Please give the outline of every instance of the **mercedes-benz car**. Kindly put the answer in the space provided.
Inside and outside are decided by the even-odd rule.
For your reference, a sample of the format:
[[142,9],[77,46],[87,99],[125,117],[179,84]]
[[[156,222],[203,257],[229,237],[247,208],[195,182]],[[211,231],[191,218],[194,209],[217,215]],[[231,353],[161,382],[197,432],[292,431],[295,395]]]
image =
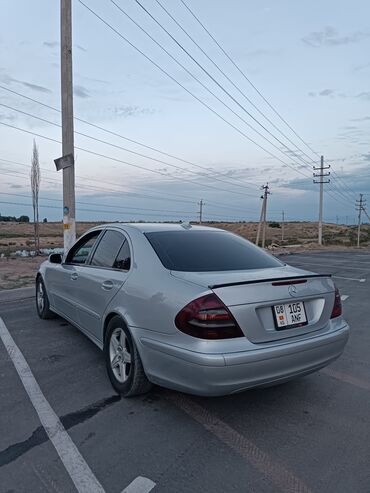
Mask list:
[[56,314],[68,320],[103,350],[109,378],[115,390],[127,397],[146,392],[154,384],[193,394],[215,396],[239,392],[255,387],[274,385],[318,370],[341,356],[349,335],[349,326],[343,318],[340,295],[329,275],[320,275],[287,265],[242,237],[220,229],[186,224],[131,224],[115,223],[96,227],[86,232],[64,256],[53,254],[40,267],[36,280],[36,305],[39,316],[44,320]]

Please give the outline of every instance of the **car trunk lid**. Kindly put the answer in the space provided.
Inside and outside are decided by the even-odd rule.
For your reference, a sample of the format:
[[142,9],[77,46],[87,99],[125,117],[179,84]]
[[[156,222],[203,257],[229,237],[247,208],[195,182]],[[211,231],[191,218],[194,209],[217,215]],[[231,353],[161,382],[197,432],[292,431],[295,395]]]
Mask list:
[[[252,342],[257,343],[276,341],[317,331],[324,328],[329,321],[334,301],[334,284],[329,276],[315,274],[288,266],[240,272],[184,273],[177,272],[172,274],[185,280],[211,289],[229,309],[247,338]],[[305,325],[287,328],[278,328],[274,314],[274,305],[287,305],[303,301],[307,321]]]

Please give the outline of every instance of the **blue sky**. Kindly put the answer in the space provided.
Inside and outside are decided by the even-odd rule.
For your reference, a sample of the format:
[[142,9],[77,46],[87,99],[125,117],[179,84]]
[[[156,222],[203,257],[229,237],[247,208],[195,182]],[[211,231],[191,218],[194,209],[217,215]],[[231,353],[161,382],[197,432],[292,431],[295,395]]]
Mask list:
[[[73,0],[73,42],[75,98],[75,116],[126,138],[119,137],[76,120],[75,130],[91,137],[75,135],[76,152],[77,220],[195,219],[200,198],[205,200],[204,219],[228,219],[257,220],[260,207],[260,185],[270,183],[269,217],[278,220],[283,209],[288,219],[316,220],[318,207],[318,186],[312,183],[310,167],[321,153],[334,170],[325,200],[325,219],[353,222],[355,217],[354,201],[359,192],[367,194],[370,184],[370,85],[370,4],[366,1],[231,1],[185,0],[188,5],[257,88],[306,143],[308,147],[286,126],[224,55],[190,14],[180,0],[159,0],[239,89],[228,81],[167,15],[156,0],[140,0],[142,4],[225,89],[231,98],[154,22],[134,0],[114,1],[174,57],[169,57],[109,0],[82,0],[193,94],[225,119],[227,123],[203,105],[109,29],[77,0]],[[38,143],[42,171],[41,216],[55,221],[62,218],[61,177],[55,170],[53,159],[61,155],[61,145],[40,136],[61,140],[60,114],[9,91],[14,91],[56,108],[60,107],[59,27],[59,2],[55,0],[2,0],[3,26],[0,35],[0,213],[5,214],[30,214],[29,169],[33,137]],[[213,96],[173,60],[175,59],[212,91]],[[52,125],[15,111],[9,106],[58,124]],[[167,153],[161,154],[131,141],[133,140]],[[31,133],[22,132],[1,123],[21,128]]]

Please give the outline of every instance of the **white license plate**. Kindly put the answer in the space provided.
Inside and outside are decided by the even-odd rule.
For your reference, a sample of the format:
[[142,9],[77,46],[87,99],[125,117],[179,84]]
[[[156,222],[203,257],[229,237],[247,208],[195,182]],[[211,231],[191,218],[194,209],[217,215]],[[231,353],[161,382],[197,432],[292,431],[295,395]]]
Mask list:
[[297,327],[302,326],[307,324],[307,318],[303,302],[292,302],[290,303],[277,305],[273,306],[273,311],[277,329]]

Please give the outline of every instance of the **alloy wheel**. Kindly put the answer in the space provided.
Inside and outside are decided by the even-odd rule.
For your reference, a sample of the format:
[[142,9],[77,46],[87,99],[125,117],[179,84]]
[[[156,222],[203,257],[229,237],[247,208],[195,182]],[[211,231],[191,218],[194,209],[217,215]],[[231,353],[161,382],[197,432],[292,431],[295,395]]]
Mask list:
[[42,313],[44,308],[45,302],[45,296],[42,282],[41,281],[38,283],[37,296],[37,305],[40,313]]
[[122,328],[115,328],[112,333],[109,345],[109,352],[111,368],[114,375],[117,380],[121,383],[125,382],[128,378],[130,374],[131,368],[131,358],[130,347],[127,338],[126,334]]

